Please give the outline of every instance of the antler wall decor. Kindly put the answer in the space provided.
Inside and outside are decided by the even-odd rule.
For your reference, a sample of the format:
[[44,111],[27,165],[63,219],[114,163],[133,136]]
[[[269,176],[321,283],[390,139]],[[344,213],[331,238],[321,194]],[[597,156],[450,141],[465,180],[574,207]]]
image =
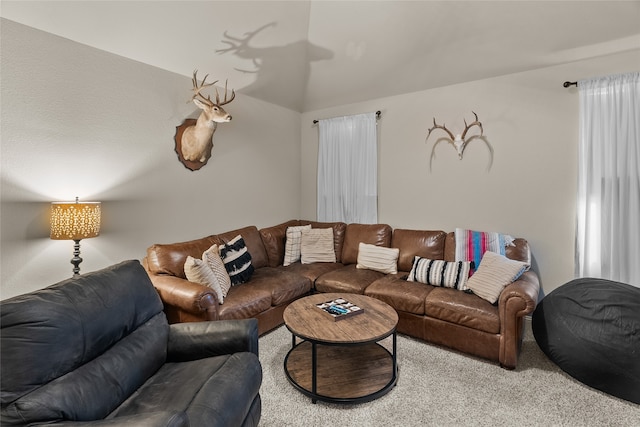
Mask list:
[[[429,129],[426,139],[428,139],[432,132],[437,129],[444,130],[448,134],[450,141],[454,146],[458,154],[460,160],[463,158],[463,154],[467,144],[471,139],[483,136],[483,130],[482,123],[479,121],[476,113],[472,111],[475,117],[475,120],[469,124],[464,119],[465,127],[463,133],[455,135],[447,129],[445,124],[441,125],[438,125],[434,116],[433,123],[433,127]],[[474,126],[478,126],[480,129],[480,135],[475,135],[467,139],[467,132]]]
[[187,119],[177,128],[175,137],[176,151],[181,162],[189,169],[196,170],[204,166],[210,157],[213,145],[212,138],[217,128],[217,124],[231,121],[232,116],[225,111],[222,106],[234,101],[236,91],[232,90],[231,97],[227,99],[228,93],[226,80],[224,98],[221,102],[217,88],[215,88],[215,103],[209,96],[205,97],[201,92],[206,88],[214,85],[217,81],[206,83],[208,73],[199,85],[196,70],[193,74],[192,80],[193,88],[193,95],[188,102],[192,102],[202,110],[197,119]]

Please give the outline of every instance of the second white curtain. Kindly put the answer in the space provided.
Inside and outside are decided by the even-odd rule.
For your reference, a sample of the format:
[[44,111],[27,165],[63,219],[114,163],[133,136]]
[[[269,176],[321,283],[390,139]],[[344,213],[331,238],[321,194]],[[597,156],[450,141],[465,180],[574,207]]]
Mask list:
[[603,278],[640,286],[640,72],[578,81],[580,97],[580,118],[579,167],[576,243],[576,276]]
[[377,137],[375,112],[356,115],[332,118],[319,121],[318,179],[317,188],[317,220],[331,222],[338,221],[348,223],[377,223]]

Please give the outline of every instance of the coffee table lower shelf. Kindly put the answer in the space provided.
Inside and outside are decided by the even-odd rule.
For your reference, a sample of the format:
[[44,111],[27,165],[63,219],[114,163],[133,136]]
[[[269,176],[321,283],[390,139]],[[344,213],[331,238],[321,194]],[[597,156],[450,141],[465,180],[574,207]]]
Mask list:
[[284,359],[284,369],[287,377],[291,384],[304,394],[311,397],[313,404],[318,400],[334,403],[361,403],[370,401],[380,397],[388,392],[395,386],[397,379],[397,366],[395,358],[395,332],[393,332],[394,350],[393,354],[379,344],[374,342],[357,345],[331,345],[316,343],[304,340],[296,344],[294,336],[292,348]]

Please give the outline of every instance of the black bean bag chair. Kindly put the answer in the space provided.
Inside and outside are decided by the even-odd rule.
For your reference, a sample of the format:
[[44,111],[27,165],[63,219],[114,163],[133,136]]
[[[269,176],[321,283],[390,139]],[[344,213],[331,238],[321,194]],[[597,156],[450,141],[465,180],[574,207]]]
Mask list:
[[584,384],[614,396],[640,404],[640,288],[609,280],[590,278],[579,278],[571,281],[554,290],[538,304],[532,318],[532,325],[534,336],[539,346],[546,355],[565,372]]

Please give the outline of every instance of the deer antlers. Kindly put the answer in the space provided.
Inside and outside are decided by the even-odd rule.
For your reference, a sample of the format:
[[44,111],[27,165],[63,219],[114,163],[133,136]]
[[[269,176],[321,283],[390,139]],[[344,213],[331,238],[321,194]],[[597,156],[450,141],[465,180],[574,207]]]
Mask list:
[[445,131],[449,136],[452,141],[455,140],[455,137],[452,132],[451,132],[447,129],[445,124],[443,122],[443,125],[437,125],[436,121],[434,116],[433,121],[434,126],[432,128],[428,129],[428,133],[427,138],[428,139],[432,131],[436,129],[440,129]]
[[209,95],[205,98],[201,92],[204,88],[212,86],[219,81],[218,80],[207,84],[206,81],[208,74],[205,76],[200,85],[198,85],[197,74],[197,70],[195,70],[193,74],[192,81],[193,86],[192,90],[194,93],[192,97],[188,102],[190,102],[197,98],[201,101],[212,107],[215,105],[220,106],[225,105],[231,102],[235,97],[235,91],[232,89],[231,99],[227,100],[227,80],[225,80],[225,89],[224,100],[221,102],[219,98],[219,94],[217,88],[215,88],[216,97],[216,101],[215,103],[211,100]]
[[482,137],[483,133],[483,128],[481,123],[478,119],[478,117],[476,113],[472,111],[475,117],[475,120],[471,123],[467,125],[466,119],[463,119],[463,120],[465,124],[465,129],[461,135],[461,139],[465,140],[465,137],[468,130],[475,125],[479,127],[480,129],[480,134]]
[[433,126],[428,131],[427,140],[432,132],[436,129],[440,129],[445,131],[448,135],[451,141],[455,147],[458,153],[459,158],[462,159],[464,150],[467,143],[466,136],[467,132],[474,126],[478,126],[480,129],[480,136],[484,135],[483,134],[483,128],[481,123],[478,119],[478,117],[476,113],[472,111],[476,119],[471,123],[467,125],[466,119],[464,120],[465,128],[463,132],[454,136],[452,132],[447,129],[445,124],[439,126],[436,122],[435,117],[433,119]]

